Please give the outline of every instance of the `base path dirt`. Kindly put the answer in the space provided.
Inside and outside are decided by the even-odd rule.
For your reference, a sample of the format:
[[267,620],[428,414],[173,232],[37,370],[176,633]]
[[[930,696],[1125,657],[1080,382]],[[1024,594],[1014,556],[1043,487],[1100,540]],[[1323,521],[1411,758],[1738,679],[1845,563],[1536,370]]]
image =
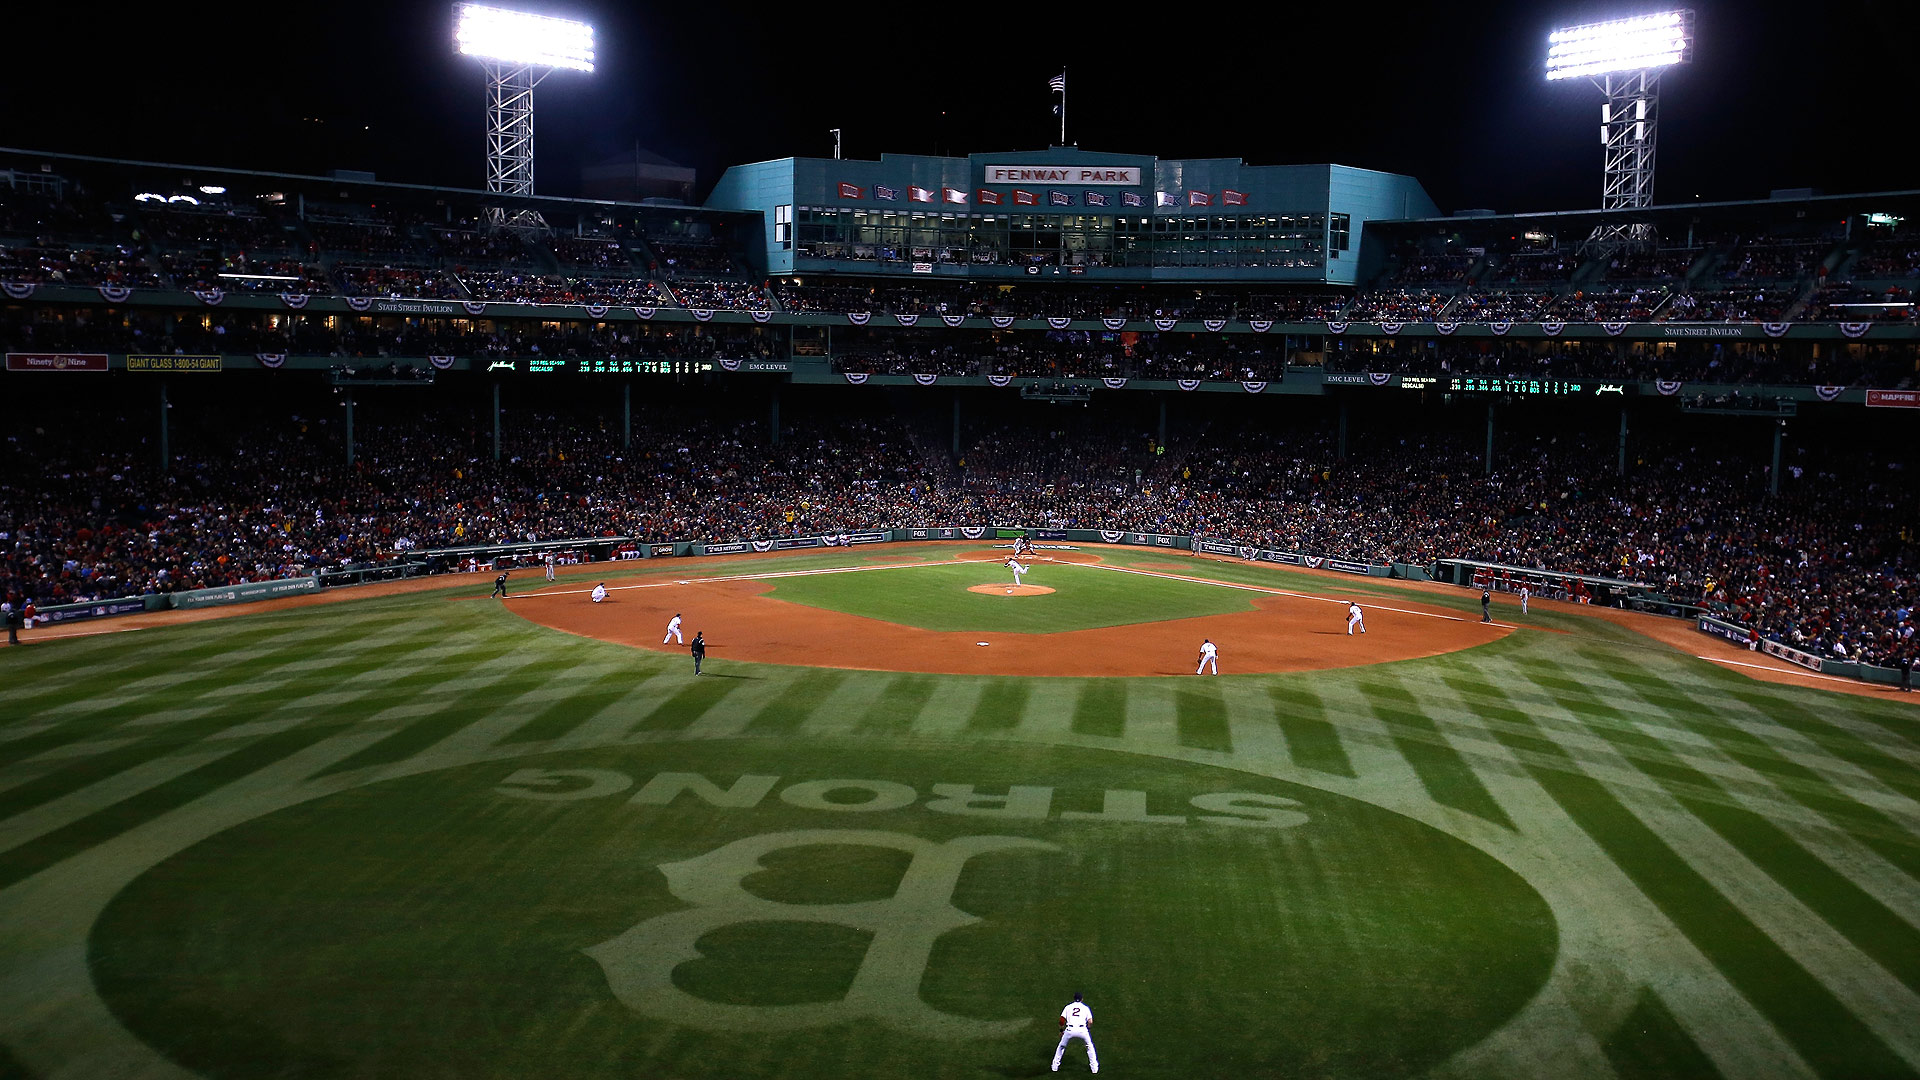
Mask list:
[[1494,641],[1512,631],[1510,626],[1483,623],[1413,602],[1367,608],[1367,634],[1346,634],[1344,603],[1295,595],[1254,595],[1255,611],[1050,634],[933,631],[781,601],[771,594],[777,582],[764,580],[666,580],[620,589],[603,604],[592,604],[584,593],[560,592],[511,598],[508,609],[533,621],[563,631],[658,651],[685,652],[682,646],[661,643],[668,619],[683,612],[686,632],[704,631],[711,662],[724,660],[904,672],[1074,677],[1192,675],[1202,640],[1211,639],[1220,649],[1219,669],[1225,674],[1283,672],[1363,665],[1442,654]]

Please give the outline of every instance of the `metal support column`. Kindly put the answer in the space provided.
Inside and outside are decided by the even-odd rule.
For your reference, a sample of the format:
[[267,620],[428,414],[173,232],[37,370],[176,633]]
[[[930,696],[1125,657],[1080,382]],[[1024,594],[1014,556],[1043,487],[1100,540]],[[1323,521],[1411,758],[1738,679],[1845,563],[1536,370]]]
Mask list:
[[1617,458],[1616,475],[1624,477],[1627,467],[1628,418],[1626,408],[1622,406],[1620,413],[1620,419],[1617,452]]
[[770,443],[775,446],[779,445],[781,437],[780,408],[780,398],[777,390],[771,395],[769,420],[770,434]]
[[1336,460],[1344,462],[1347,457],[1348,435],[1349,402],[1344,395],[1339,399],[1338,422],[1338,434],[1336,456]]
[[623,386],[623,449],[630,450],[631,446],[632,410],[631,405],[631,382],[625,382]]
[[168,399],[166,384],[164,380],[160,384],[160,416],[159,439],[160,466],[163,473],[170,472],[169,427],[169,415],[170,405]]
[[1485,473],[1490,476],[1493,470],[1494,452],[1495,408],[1493,403],[1489,402],[1487,406],[1487,421],[1485,451]]
[[952,439],[951,448],[953,453],[957,455],[961,452],[961,409],[959,396],[956,392],[953,398],[952,415]]
[[492,421],[493,443],[493,458],[497,463],[501,458],[501,422],[500,389],[499,382],[494,382],[492,389]]
[[1778,495],[1782,465],[1782,456],[1784,433],[1786,422],[1783,418],[1776,421],[1774,427],[1772,449],[1772,463],[1769,475],[1769,490],[1771,495]]
[[345,396],[345,462],[350,468],[355,462],[354,407],[353,395],[349,391]]

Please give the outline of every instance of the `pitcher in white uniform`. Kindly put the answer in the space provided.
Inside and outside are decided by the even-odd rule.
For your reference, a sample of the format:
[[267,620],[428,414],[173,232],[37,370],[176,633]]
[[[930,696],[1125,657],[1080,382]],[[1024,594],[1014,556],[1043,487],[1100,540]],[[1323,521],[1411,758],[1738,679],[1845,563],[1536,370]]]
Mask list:
[[1065,1007],[1060,1015],[1062,1033],[1052,1063],[1052,1071],[1058,1072],[1063,1054],[1071,1039],[1081,1039],[1085,1044],[1091,1072],[1098,1073],[1099,1065],[1096,1049],[1090,1035],[1090,1028],[1093,1018],[1090,1008],[1084,1004],[1081,993],[1075,993],[1073,1001]]
[[1015,584],[1016,588],[1022,584],[1022,577],[1028,570],[1028,566],[1019,562],[1013,558],[1006,559],[1006,564],[1013,574]]

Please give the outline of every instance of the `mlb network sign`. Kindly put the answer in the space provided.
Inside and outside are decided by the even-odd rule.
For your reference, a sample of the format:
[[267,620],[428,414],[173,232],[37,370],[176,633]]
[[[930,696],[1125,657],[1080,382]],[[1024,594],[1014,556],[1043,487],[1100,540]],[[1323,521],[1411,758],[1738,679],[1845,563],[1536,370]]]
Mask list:
[[1140,167],[1112,167],[1049,165],[1004,165],[986,164],[982,181],[986,184],[1038,183],[1053,183],[1095,185],[1136,186],[1142,184]]

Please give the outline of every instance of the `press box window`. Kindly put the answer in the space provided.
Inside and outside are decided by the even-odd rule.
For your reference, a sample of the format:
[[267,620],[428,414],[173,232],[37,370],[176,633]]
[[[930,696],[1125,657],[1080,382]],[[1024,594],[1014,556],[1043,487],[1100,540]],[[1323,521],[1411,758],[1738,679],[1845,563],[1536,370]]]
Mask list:
[[776,206],[774,224],[775,232],[774,241],[784,249],[792,249],[792,206],[788,204]]
[[1350,215],[1346,214],[1331,214],[1329,222],[1330,229],[1329,244],[1330,248],[1335,251],[1345,251],[1349,249]]

